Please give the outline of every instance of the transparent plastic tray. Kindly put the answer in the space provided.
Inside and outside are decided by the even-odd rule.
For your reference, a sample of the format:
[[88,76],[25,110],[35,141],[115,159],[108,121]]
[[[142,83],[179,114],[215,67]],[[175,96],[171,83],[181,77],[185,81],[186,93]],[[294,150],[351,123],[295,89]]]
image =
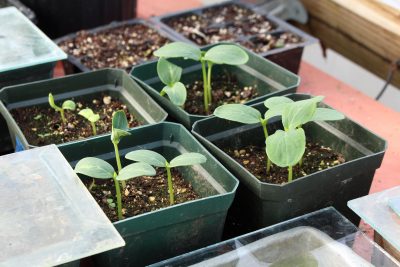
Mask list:
[[123,246],[125,242],[92,197],[78,177],[55,145],[51,145],[0,157],[0,266],[52,266],[74,261],[78,259]]
[[15,7],[0,8],[0,73],[25,67],[62,60],[67,58],[67,55],[38,28]]

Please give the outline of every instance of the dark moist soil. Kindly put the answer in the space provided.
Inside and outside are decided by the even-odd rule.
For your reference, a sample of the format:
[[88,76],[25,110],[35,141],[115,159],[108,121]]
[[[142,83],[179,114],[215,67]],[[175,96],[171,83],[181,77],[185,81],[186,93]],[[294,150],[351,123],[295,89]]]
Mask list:
[[[265,147],[249,146],[236,150],[226,149],[225,152],[235,159],[241,165],[263,182],[277,184],[282,184],[287,182],[288,176],[287,168],[281,168],[277,166],[271,166],[270,174],[266,175],[266,170]],[[335,152],[330,148],[320,145],[317,143],[307,143],[305,152],[304,154],[302,166],[297,165],[293,167],[293,179],[299,178],[307,175],[345,162],[343,155]]]
[[[126,181],[126,190],[121,189],[122,199],[122,212],[124,217],[126,218],[170,206],[166,173],[165,168],[159,168],[155,177],[146,176],[140,177]],[[113,222],[118,221],[117,212],[114,181],[108,180],[100,184],[96,179],[96,186],[92,188],[91,193],[108,217]],[[191,184],[186,182],[178,171],[171,169],[174,188],[175,204],[182,203],[201,198],[193,189]],[[113,203],[115,203],[115,208],[110,206],[111,198]],[[90,181],[84,181],[87,186],[90,184]]]
[[82,64],[92,70],[104,68],[115,68],[126,69],[128,72],[132,66],[155,58],[153,52],[170,41],[162,36],[155,30],[142,24],[133,24],[107,30],[101,31],[97,33],[89,33],[85,31],[78,32],[76,38],[62,42],[59,45],[65,52],[78,58]]
[[239,42],[240,44],[253,51],[257,53],[263,53],[275,49],[280,48],[287,47],[294,44],[302,43],[304,41],[300,37],[292,33],[286,32],[280,32],[282,33],[266,34],[261,34],[249,40]]
[[[58,144],[81,139],[93,136],[93,132],[89,121],[78,114],[80,110],[87,108],[91,108],[93,112],[100,115],[100,120],[96,122],[97,134],[107,133],[111,131],[112,121],[112,114],[118,110],[125,110],[130,128],[140,125],[133,115],[129,113],[127,106],[119,100],[103,94],[101,96],[91,98],[91,100],[86,100],[78,98],[72,99],[76,104],[76,111],[65,110],[66,124],[61,123],[61,114],[48,106],[34,106],[14,109],[10,111],[13,117],[24,134],[29,144],[37,146],[41,146],[51,144]],[[58,106],[62,106],[62,101],[55,101]]]
[[202,115],[207,115],[212,114],[215,108],[221,105],[231,103],[244,103],[254,98],[258,97],[257,85],[245,86],[243,87],[238,85],[238,78],[234,75],[226,74],[214,76],[212,82],[212,103],[210,106],[210,113],[208,114],[206,113],[204,107],[203,92],[203,81],[196,81],[190,84],[186,84],[187,92],[187,99],[185,103],[184,110],[191,114]]

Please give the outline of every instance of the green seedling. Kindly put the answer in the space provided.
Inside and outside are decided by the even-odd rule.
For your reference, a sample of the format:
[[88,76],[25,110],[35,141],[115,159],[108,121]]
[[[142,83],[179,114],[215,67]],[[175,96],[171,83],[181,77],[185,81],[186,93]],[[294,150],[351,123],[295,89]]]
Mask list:
[[167,94],[171,102],[175,105],[179,106],[183,106],[186,100],[187,94],[186,88],[180,81],[182,70],[180,67],[170,62],[163,58],[159,58],[157,65],[157,72],[160,79],[165,85],[163,89],[161,90],[160,95],[163,96]]
[[49,92],[48,101],[50,106],[58,112],[60,112],[62,121],[64,123],[66,123],[66,121],[64,113],[65,110],[75,110],[76,106],[75,102],[71,101],[73,100],[68,100],[64,101],[61,107],[60,107],[55,104],[53,95],[50,93]]
[[[80,160],[75,167],[75,172],[81,174],[97,179],[113,179],[115,187],[116,192],[117,206],[117,211],[118,219],[121,220],[123,219],[122,210],[122,197],[119,182],[128,180],[136,177],[145,176],[154,176],[156,173],[155,169],[150,165],[142,162],[136,163],[131,164],[123,168],[117,173],[112,166],[112,165],[105,161],[94,157],[87,157]],[[109,206],[112,202],[108,202]]]
[[90,123],[92,128],[93,134],[93,135],[97,135],[96,127],[95,123],[100,119],[100,116],[99,115],[94,113],[91,108],[87,108],[82,110],[79,113],[77,113],[87,119]]
[[199,48],[193,45],[181,42],[174,42],[165,45],[154,52],[154,55],[160,58],[179,58],[190,59],[201,62],[202,69],[204,98],[204,107],[206,112],[209,113],[209,106],[212,101],[211,85],[212,75],[212,67],[216,64],[241,65],[246,63],[249,59],[247,53],[239,47],[235,45],[229,45],[225,44],[217,45],[211,48],[206,52],[201,51]]
[[115,208],[116,206],[116,204],[115,204],[113,199],[111,198],[109,198],[106,200],[110,208]]
[[168,185],[168,191],[170,199],[170,205],[174,205],[174,192],[173,188],[171,172],[171,168],[182,166],[188,166],[197,164],[201,164],[207,161],[204,155],[197,153],[185,153],[178,156],[173,159],[169,162],[160,154],[156,152],[149,150],[135,150],[125,155],[126,159],[146,163],[153,166],[158,167],[166,168]]

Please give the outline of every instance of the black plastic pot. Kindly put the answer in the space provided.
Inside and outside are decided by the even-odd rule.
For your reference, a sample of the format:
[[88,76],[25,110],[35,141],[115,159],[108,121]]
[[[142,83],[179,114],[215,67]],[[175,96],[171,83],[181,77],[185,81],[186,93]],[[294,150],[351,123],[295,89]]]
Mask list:
[[28,18],[33,22],[36,23],[37,21],[35,13],[29,8],[18,0],[0,0],[0,8],[6,7],[9,6],[14,6],[19,10]]
[[[355,223],[359,218],[347,207],[347,201],[368,194],[376,168],[380,167],[387,146],[387,142],[348,118],[339,121],[329,122],[316,122],[308,123],[303,127],[309,140],[331,148],[335,151],[344,155],[346,162],[339,165],[298,178],[292,182],[280,185],[261,182],[253,175],[222,150],[227,147],[238,149],[250,144],[260,146],[264,145],[264,137],[262,127],[257,125],[245,125],[225,120],[215,117],[195,122],[192,132],[240,181],[240,186],[229,216],[230,231],[225,233],[228,237],[283,221],[328,206],[333,206]],[[282,126],[278,119],[272,120],[269,124],[270,131]],[[310,97],[306,95],[291,94],[290,98],[298,100]],[[264,113],[266,109],[262,103],[252,106]]]
[[[174,40],[170,38],[168,33],[167,33],[161,29],[157,28],[153,23],[140,19],[134,19],[130,20],[121,22],[113,22],[109,24],[90,29],[86,31],[89,34],[94,34],[106,31],[125,26],[130,26],[138,24],[144,25],[158,32],[162,36],[170,41]],[[68,59],[64,63],[64,68],[67,74],[71,74],[75,73],[92,71],[93,70],[86,66],[82,63],[81,58],[68,54]],[[64,42],[75,39],[77,37],[77,33],[72,33],[65,36],[59,38],[54,41],[59,45]],[[131,69],[132,66],[128,66],[130,67],[126,69]]]
[[[139,149],[149,149],[161,152],[168,160],[184,152],[197,152],[207,156],[207,162],[203,164],[179,169],[185,179],[191,183],[194,189],[202,198],[197,200],[175,205],[170,207],[128,218],[114,223],[126,243],[125,247],[101,254],[95,257],[96,266],[143,266],[149,264],[218,242],[221,238],[226,215],[234,197],[238,182],[184,127],[178,124],[165,122],[159,124],[140,127],[130,130],[131,136],[124,137],[119,145],[122,160],[127,152]],[[67,160],[74,166],[78,160],[84,157],[99,157],[106,160],[115,165],[114,152],[109,136],[102,136],[86,141],[73,144],[65,144],[58,147]]]
[[48,95],[50,91],[57,101],[69,99],[80,96],[89,98],[94,95],[103,92],[120,99],[126,104],[129,110],[141,123],[148,124],[160,122],[166,119],[167,113],[160,107],[122,70],[109,69],[105,69],[89,73],[73,75],[61,78],[42,81],[15,86],[7,87],[0,91],[0,114],[6,119],[12,141],[17,152],[18,151],[34,147],[28,143],[23,133],[9,111],[13,109],[35,105],[48,105]]
[[137,0],[83,0],[68,0],[64,1],[54,0],[20,0],[25,4],[32,9],[33,9],[37,16],[40,28],[48,35],[52,38],[56,38],[75,31],[90,28],[109,23],[113,21],[118,21],[130,19],[136,17],[136,12]]
[[[191,43],[197,45],[202,45],[192,39],[189,39],[168,25],[169,20],[193,14],[202,17],[203,12],[209,9],[232,5],[236,5],[254,12],[255,13],[262,15],[275,25],[273,29],[265,34],[278,35],[284,32],[289,32],[299,37],[303,41],[293,44],[288,44],[287,46],[280,48],[275,48],[268,51],[259,53],[262,56],[295,73],[298,73],[303,50],[305,46],[309,45],[318,41],[317,39],[294,27],[282,20],[272,15],[265,14],[265,11],[258,9],[253,5],[241,3],[222,3],[211,5],[169,14],[152,18],[152,20],[160,24],[161,28],[169,32],[173,38],[177,40]],[[246,35],[239,35],[234,38],[234,40],[228,40],[243,44],[256,38],[257,34],[250,34]],[[224,22],[211,25],[213,27],[220,28],[229,24]],[[247,30],[244,23],[239,26],[234,27],[242,27]],[[248,18],[244,17],[243,22]]]
[[[239,84],[245,86],[256,85],[259,96],[245,103],[249,105],[262,101],[269,97],[279,95],[295,92],[299,84],[300,80],[298,76],[267,60],[246,49],[245,49],[249,57],[249,61],[244,65],[239,66],[217,65],[213,66],[213,77],[223,73],[234,74],[237,76]],[[164,86],[159,79],[157,73],[157,62],[152,62],[133,67],[130,74],[168,113],[170,116],[190,129],[195,121],[206,118],[208,116],[191,114],[171,103],[167,97],[160,96],[160,92]],[[172,61],[183,68],[183,72],[181,80],[184,84],[188,84],[197,80],[202,80],[201,63],[191,60],[177,59]],[[215,45],[211,45],[201,49],[205,51]]]

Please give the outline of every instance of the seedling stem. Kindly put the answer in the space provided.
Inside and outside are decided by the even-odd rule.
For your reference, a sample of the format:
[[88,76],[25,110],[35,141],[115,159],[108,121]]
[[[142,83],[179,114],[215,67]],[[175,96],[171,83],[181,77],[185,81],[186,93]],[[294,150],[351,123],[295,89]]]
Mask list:
[[118,174],[114,172],[113,179],[115,186],[116,191],[117,205],[117,211],[118,219],[121,220],[123,219],[122,212],[122,208],[121,193],[119,183],[117,179],[116,180],[117,175]]
[[205,60],[201,60],[202,69],[203,81],[204,100],[205,112],[208,113],[209,111],[209,97],[208,95],[209,91],[207,86],[208,84],[207,75],[206,66],[206,62]]
[[174,205],[174,192],[172,180],[171,169],[168,162],[167,161],[165,166],[167,171],[168,190],[169,194],[170,201],[170,205]]

